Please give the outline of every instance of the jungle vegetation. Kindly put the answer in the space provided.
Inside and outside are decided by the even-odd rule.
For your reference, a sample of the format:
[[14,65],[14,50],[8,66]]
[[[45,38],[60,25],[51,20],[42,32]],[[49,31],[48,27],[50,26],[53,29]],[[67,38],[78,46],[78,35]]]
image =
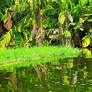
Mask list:
[[0,2],[0,47],[2,48],[19,47],[23,47],[42,46],[46,46],[59,45],[66,46],[79,47],[79,48],[83,47],[83,48],[92,46],[92,0],[2,0]]
[[[56,91],[61,92],[61,89],[67,92],[67,89],[72,92],[76,91],[83,91],[87,90],[88,92],[92,92],[92,73],[87,71],[91,66],[90,62],[86,61],[89,59],[84,59],[85,57],[88,58],[92,58],[92,54],[90,50],[86,49],[91,47],[92,45],[92,0],[0,0],[0,83],[0,91],[3,92],[19,92],[30,91],[31,89],[35,90],[39,91],[38,90],[35,86],[37,83],[39,87],[40,84],[46,85],[46,90],[51,89],[53,90],[48,92]],[[75,58],[79,56],[80,52],[79,48],[85,49],[81,53],[85,56],[83,57],[81,56],[77,59]],[[56,84],[58,84],[58,87],[56,87]],[[81,60],[86,60],[85,62]],[[87,67],[87,63],[89,63],[88,65]],[[83,83],[85,84],[83,87]],[[31,84],[31,88],[29,88],[30,86]],[[50,63],[45,63],[48,62]]]

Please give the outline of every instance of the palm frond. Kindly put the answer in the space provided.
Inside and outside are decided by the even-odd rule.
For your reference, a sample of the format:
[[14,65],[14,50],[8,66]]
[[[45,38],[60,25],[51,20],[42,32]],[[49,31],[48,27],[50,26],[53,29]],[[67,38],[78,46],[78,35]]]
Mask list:
[[9,43],[11,39],[12,30],[9,31],[4,35],[0,38],[0,46],[1,48],[5,48]]

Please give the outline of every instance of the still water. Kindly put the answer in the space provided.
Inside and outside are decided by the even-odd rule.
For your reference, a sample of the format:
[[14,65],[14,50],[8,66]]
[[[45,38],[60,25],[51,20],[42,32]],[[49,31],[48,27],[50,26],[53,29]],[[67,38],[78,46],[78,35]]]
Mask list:
[[0,71],[0,92],[92,92],[92,58],[87,59],[82,57],[78,58],[68,59],[66,59],[54,61],[42,64],[34,65],[36,66],[31,65],[27,67],[23,67],[12,69]]

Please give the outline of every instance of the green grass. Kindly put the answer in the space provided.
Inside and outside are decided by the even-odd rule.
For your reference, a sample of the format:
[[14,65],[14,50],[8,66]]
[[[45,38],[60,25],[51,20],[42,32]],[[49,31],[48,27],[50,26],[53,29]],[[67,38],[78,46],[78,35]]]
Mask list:
[[47,62],[54,60],[56,60],[60,58],[62,59],[66,58],[70,58],[77,57],[79,55],[80,51],[80,50],[76,48],[66,47],[59,47],[56,46],[52,47],[38,47],[28,48],[24,48],[20,47],[22,48],[10,49],[0,49],[0,70],[4,69],[8,67],[9,69],[9,67],[24,66],[31,64],[34,64],[32,65],[37,64]]

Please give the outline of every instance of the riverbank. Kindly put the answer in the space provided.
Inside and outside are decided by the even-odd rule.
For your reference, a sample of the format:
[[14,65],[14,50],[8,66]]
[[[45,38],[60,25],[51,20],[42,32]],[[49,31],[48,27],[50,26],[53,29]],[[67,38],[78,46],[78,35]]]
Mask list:
[[26,62],[39,64],[41,62],[46,62],[54,60],[61,58],[61,59],[68,58],[78,57],[79,53],[80,55],[80,50],[78,48],[66,47],[60,47],[54,46],[52,47],[38,47],[24,48],[20,47],[22,48],[8,49],[0,49],[0,68],[1,68],[5,67],[4,68],[8,66],[19,65],[20,63],[20,66],[23,65],[24,62],[24,65],[28,63]]

